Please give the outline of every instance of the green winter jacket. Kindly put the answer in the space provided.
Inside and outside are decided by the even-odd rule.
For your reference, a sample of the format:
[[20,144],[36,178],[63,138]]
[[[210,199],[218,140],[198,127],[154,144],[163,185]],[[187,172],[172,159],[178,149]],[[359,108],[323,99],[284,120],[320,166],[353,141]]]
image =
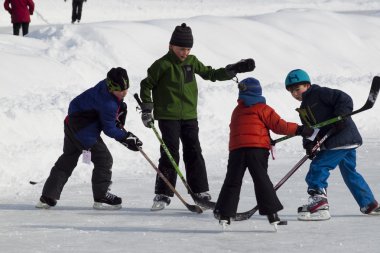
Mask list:
[[169,52],[161,58],[154,62],[148,70],[148,76],[140,84],[140,95],[142,102],[147,103],[153,102],[154,106],[154,119],[182,120],[197,119],[197,113],[198,89],[195,77],[195,73],[199,75],[206,80],[217,81],[230,80],[233,76],[224,69],[226,68],[221,68],[216,70],[209,66],[205,66],[193,55],[189,55],[182,63],[178,58],[170,49]]

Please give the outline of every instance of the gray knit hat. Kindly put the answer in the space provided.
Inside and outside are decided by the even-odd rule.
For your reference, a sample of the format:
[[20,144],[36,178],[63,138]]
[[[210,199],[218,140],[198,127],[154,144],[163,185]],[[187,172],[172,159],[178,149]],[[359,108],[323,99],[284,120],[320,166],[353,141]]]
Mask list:
[[185,24],[187,23],[182,23],[181,26],[176,26],[175,30],[173,31],[172,36],[170,42],[171,45],[188,48],[192,48],[193,44],[193,38],[192,31],[190,27]]

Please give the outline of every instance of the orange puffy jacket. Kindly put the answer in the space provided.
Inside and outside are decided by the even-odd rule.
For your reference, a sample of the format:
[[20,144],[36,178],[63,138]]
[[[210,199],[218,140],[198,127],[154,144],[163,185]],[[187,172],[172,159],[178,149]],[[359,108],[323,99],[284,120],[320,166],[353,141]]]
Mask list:
[[274,109],[267,105],[262,103],[256,104],[249,107],[245,106],[242,100],[238,100],[238,105],[234,110],[231,116],[229,150],[231,151],[243,147],[257,147],[270,149],[271,145],[270,143],[269,130],[272,130],[274,133],[284,135],[294,135],[298,126],[297,123],[287,122],[280,117],[274,110]]

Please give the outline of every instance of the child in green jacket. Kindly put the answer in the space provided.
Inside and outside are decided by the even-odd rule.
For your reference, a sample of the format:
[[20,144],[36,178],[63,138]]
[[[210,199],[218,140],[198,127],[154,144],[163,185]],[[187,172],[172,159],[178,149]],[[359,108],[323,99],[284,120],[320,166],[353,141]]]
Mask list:
[[[197,74],[206,80],[217,81],[230,80],[238,73],[254,70],[254,59],[243,60],[235,64],[228,65],[224,68],[215,69],[200,62],[196,56],[189,54],[193,45],[192,29],[184,23],[174,29],[169,45],[169,52],[154,62],[148,70],[148,75],[140,84],[140,96],[143,103],[141,107],[143,124],[147,127],[156,119],[161,132],[163,140],[178,165],[179,159],[179,151],[180,139],[182,143],[187,182],[194,193],[200,198],[210,200],[209,188],[205,164],[199,140],[199,130],[197,116],[198,89],[195,74]],[[165,184],[163,180],[157,176],[155,187],[155,196],[152,210],[163,210],[169,203],[173,193]],[[176,172],[162,147],[158,168],[175,187],[177,177]],[[154,119],[152,113],[154,109]]]

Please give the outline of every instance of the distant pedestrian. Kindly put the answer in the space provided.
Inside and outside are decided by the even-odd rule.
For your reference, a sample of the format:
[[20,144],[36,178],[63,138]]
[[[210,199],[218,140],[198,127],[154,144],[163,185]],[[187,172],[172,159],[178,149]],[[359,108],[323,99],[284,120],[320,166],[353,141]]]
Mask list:
[[4,2],[4,6],[5,10],[9,12],[11,16],[11,21],[13,24],[13,34],[15,35],[19,35],[20,29],[22,27],[23,36],[24,36],[29,33],[28,32],[29,28],[29,23],[31,22],[30,15],[33,15],[34,9],[34,4],[33,0],[5,0]]
[[[72,21],[70,22],[75,23],[77,21],[79,23],[81,19],[81,18],[83,3],[83,2],[87,0],[74,0],[72,2]],[[66,0],[65,1],[66,3]]]

